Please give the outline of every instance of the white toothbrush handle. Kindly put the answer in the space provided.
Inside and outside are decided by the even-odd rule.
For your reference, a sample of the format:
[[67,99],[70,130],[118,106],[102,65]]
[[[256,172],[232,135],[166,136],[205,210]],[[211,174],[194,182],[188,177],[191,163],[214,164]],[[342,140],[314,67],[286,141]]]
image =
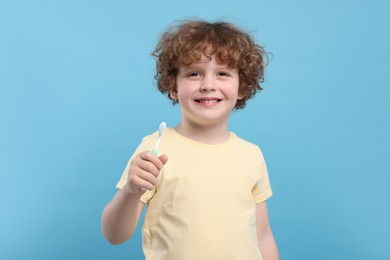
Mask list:
[[160,135],[159,135],[155,146],[152,152],[156,155],[158,154],[158,149],[160,142]]

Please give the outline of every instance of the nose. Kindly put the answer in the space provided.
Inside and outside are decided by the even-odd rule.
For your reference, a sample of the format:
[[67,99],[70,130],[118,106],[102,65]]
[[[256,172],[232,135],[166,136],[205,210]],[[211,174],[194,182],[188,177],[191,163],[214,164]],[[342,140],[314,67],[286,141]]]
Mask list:
[[204,92],[208,91],[212,91],[216,90],[216,87],[214,79],[213,80],[212,76],[205,76],[201,82],[200,89],[200,91]]

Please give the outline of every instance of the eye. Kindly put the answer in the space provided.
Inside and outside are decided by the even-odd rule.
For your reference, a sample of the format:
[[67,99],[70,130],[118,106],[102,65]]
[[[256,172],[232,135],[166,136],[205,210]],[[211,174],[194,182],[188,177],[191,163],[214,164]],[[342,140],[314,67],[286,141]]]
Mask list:
[[223,71],[220,72],[219,73],[218,71],[217,76],[225,77],[229,77],[230,75],[230,73]]
[[202,75],[198,72],[191,72],[187,74],[187,77],[198,77]]

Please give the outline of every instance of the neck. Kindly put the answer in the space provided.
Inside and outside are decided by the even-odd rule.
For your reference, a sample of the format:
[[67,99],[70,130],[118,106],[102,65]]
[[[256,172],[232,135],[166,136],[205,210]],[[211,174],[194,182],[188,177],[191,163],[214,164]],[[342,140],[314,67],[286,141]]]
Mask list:
[[182,122],[174,128],[180,134],[195,141],[207,144],[217,144],[222,143],[228,140],[230,136],[230,134],[227,128],[227,125],[204,126],[195,125],[187,123],[182,121]]

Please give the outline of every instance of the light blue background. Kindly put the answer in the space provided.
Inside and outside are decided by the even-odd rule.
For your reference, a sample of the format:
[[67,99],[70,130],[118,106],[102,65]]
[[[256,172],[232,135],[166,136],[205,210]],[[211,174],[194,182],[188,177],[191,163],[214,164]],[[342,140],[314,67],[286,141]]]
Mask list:
[[16,1],[0,1],[0,259],[142,259],[140,229],[130,241],[120,246],[109,245],[102,236],[100,226],[102,209],[115,193],[115,186],[129,157],[144,135],[156,131],[160,122],[164,119],[171,127],[179,122],[179,110],[156,90],[154,79],[154,61],[150,54],[160,34],[173,20],[197,17],[214,20],[224,18],[250,31],[274,56],[267,69],[264,89],[244,110],[232,113],[231,129],[241,136],[261,146],[268,164],[274,195],[269,201],[270,219],[282,259],[390,259],[389,240],[389,180],[390,87],[389,72],[390,67],[389,6],[388,1],[286,1],[204,1]]

